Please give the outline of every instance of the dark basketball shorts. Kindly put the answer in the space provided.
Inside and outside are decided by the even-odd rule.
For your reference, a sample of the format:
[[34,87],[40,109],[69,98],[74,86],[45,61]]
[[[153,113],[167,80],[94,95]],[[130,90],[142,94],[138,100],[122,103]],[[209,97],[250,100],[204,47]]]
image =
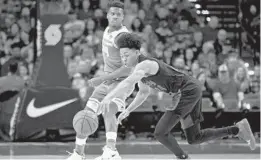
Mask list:
[[181,95],[179,100],[177,104],[177,101],[174,97],[173,101],[173,105],[177,106],[176,107],[174,111],[174,113],[180,115],[181,117],[181,121],[180,119],[182,129],[185,129],[190,127],[204,120],[202,113],[202,105],[201,107],[202,101],[202,91],[200,86],[199,85],[195,85],[195,83],[191,83],[186,85],[185,86],[181,91]]

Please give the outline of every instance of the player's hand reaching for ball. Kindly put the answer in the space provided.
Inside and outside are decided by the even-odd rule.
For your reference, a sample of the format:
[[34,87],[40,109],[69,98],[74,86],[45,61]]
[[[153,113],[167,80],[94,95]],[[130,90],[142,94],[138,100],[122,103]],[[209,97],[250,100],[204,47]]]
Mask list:
[[103,79],[102,77],[96,77],[94,78],[93,78],[89,80],[88,81],[88,85],[92,87],[96,87],[105,81]]
[[122,112],[121,112],[117,119],[117,124],[121,124],[122,120],[129,116],[130,112],[128,109],[126,109]]

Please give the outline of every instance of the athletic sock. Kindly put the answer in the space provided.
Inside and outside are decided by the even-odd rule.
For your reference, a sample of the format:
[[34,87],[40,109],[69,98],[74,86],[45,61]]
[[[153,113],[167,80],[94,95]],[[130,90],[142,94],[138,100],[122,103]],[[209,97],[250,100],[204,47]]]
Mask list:
[[115,132],[107,132],[106,135],[106,146],[113,150],[116,150],[116,145],[117,133]]

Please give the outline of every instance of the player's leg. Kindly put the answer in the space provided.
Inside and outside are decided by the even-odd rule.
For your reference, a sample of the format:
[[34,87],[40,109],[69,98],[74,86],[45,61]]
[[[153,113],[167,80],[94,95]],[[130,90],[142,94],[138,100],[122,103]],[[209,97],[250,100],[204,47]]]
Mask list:
[[[99,115],[101,110],[100,109],[100,101],[104,98],[107,93],[107,86],[103,84],[102,84],[97,87],[96,88],[86,104],[85,109],[79,112],[81,112],[90,111],[88,112],[94,113],[98,116]],[[70,160],[78,160],[79,155],[80,156],[84,155],[84,152],[86,141],[89,135],[85,135],[81,133],[77,133],[76,131],[76,137],[74,153],[67,159]],[[85,126],[86,125],[82,125],[83,129]],[[73,158],[76,157],[78,157],[77,158]]]
[[116,114],[118,111],[118,107],[116,103],[112,102],[111,102],[109,107],[110,107],[108,112],[104,113],[103,116],[105,125],[106,133],[106,146],[113,150],[116,150],[116,146],[117,132],[118,128]]
[[155,129],[155,137],[166,147],[175,154],[177,158],[186,159],[188,156],[180,147],[175,138],[171,132],[172,129],[180,120],[191,112],[198,101],[201,97],[202,93],[199,87],[196,87],[186,92],[182,92],[179,101],[174,97],[173,102],[173,111],[167,110],[160,120],[157,125]]
[[[106,145],[104,148],[103,154],[99,157],[96,158],[96,160],[103,159],[109,159],[113,157],[113,159],[117,159],[117,160],[121,159],[121,158],[116,148],[116,143],[118,127],[117,121],[116,114],[118,111],[122,111],[122,108],[125,108],[125,97],[117,97],[111,101],[108,112],[104,113],[103,116],[105,125],[106,135]],[[118,83],[119,82],[117,82],[110,85],[109,90],[111,90],[115,88]]]
[[177,156],[183,155],[187,155],[185,153],[180,147],[175,138],[171,133],[171,131],[176,124],[180,121],[181,117],[181,115],[175,113],[175,111],[166,111],[157,124],[154,132],[155,138],[167,148],[171,151]]
[[200,100],[195,107],[195,109],[191,112],[189,116],[182,120],[182,127],[184,130],[189,144],[198,144],[212,140],[225,137],[230,135],[235,136],[237,135],[243,139],[247,141],[250,141],[250,147],[251,149],[255,149],[255,140],[249,125],[246,119],[244,119],[236,124],[236,125],[220,128],[212,129],[214,128],[209,128],[201,130],[200,125],[200,120],[196,120],[198,119],[196,118],[201,116],[201,100]]

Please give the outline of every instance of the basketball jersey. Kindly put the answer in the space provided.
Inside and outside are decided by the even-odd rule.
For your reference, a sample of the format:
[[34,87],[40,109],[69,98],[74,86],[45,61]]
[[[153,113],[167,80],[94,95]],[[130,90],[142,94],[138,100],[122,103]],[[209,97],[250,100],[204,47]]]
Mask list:
[[119,30],[111,32],[109,32],[109,27],[106,28],[103,35],[102,46],[102,50],[104,62],[104,69],[105,73],[109,73],[114,72],[114,71],[122,66],[121,55],[120,57],[120,52],[114,41],[115,41],[115,39],[120,33],[129,32],[127,28],[124,26],[122,26]]
[[145,60],[150,60],[158,62],[159,68],[158,72],[154,75],[147,75],[147,77],[142,78],[141,81],[152,88],[162,92],[169,93],[177,93],[181,88],[182,90],[183,85],[186,84],[189,78],[189,76],[182,72],[163,62],[156,59],[147,57],[143,55],[140,55],[138,58],[138,62],[141,62]]

